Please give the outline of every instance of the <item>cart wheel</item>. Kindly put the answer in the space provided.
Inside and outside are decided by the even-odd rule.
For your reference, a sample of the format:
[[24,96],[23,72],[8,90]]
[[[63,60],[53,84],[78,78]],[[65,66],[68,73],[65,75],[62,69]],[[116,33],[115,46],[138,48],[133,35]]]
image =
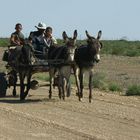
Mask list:
[[0,73],[0,97],[5,97],[6,95],[7,85],[7,81],[5,76],[7,75],[4,73]]
[[38,89],[39,85],[39,82],[36,80],[32,80],[30,83],[30,87],[33,91],[34,90]]

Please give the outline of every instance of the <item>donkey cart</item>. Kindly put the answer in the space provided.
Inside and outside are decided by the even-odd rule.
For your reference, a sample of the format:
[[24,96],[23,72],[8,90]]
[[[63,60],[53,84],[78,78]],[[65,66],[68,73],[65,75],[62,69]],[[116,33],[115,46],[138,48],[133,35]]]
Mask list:
[[[0,73],[0,97],[2,97],[6,96],[6,92],[8,88],[13,87],[14,87],[13,92],[13,96],[16,96],[16,88],[17,86],[21,86],[19,82],[17,82],[19,78],[19,73],[16,71],[15,71],[17,68],[17,65],[13,64],[15,65],[6,65],[6,72],[4,73],[5,72]],[[50,68],[50,65],[53,65],[53,67],[60,65],[65,62],[63,61],[65,60],[59,59],[55,60],[38,60],[36,63],[28,65],[18,65],[19,68],[20,66],[20,69],[30,68],[31,72],[32,75],[36,73],[43,72],[49,72]],[[30,82],[30,89],[35,90],[39,87],[42,86],[50,86],[50,84],[47,84],[39,85],[39,82],[37,80],[31,79]],[[54,86],[56,86],[59,84],[57,83],[58,77],[55,77],[54,82]],[[27,83],[24,83],[24,86],[27,86]]]
[[[16,49],[12,49],[13,53],[10,54],[16,54],[14,55],[10,55],[13,56],[15,61],[13,66],[11,63],[8,67],[12,70],[6,74],[6,77],[8,77],[8,80],[6,80],[7,85],[6,87],[11,86],[11,84],[14,88],[13,93],[14,97],[16,94],[16,87],[17,83],[16,83],[18,78],[16,77],[19,77],[20,84],[20,100],[24,100],[28,94],[30,88],[35,87],[39,84],[38,83],[37,81],[32,81],[31,78],[33,73],[42,72],[49,72],[50,77],[50,81],[49,98],[51,98],[52,94],[52,88],[53,82],[52,82],[55,77],[56,68],[58,68],[60,78],[58,78],[59,82],[58,89],[59,87],[59,98],[65,98],[65,91],[67,92],[67,96],[71,95],[70,94],[70,81],[71,67],[71,63],[68,62],[74,62],[74,54],[76,47],[77,30],[75,30],[73,34],[73,37],[71,38],[68,37],[65,31],[62,34],[65,44],[66,45],[57,47],[52,45],[48,50],[48,54],[45,52],[41,53],[35,50],[33,46],[29,43],[25,44],[22,48],[20,47],[16,47]],[[42,61],[37,61],[35,60],[36,56],[35,53],[36,53],[42,56],[43,55],[47,56],[48,59],[43,59],[41,58]],[[26,84],[24,83],[25,79],[26,76],[27,82]],[[31,63],[34,61],[36,63]],[[34,59],[32,62],[32,58]],[[11,59],[9,60],[12,60],[12,56]],[[3,84],[4,83],[0,84],[3,85]],[[42,49],[45,50],[47,49]]]

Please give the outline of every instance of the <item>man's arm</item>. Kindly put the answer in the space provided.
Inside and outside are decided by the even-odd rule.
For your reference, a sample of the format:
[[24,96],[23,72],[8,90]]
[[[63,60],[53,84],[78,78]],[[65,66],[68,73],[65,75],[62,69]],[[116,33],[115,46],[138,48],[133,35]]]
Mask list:
[[10,44],[14,46],[17,46],[15,45],[20,46],[21,44],[20,40],[15,36],[17,35],[12,34],[10,38]]

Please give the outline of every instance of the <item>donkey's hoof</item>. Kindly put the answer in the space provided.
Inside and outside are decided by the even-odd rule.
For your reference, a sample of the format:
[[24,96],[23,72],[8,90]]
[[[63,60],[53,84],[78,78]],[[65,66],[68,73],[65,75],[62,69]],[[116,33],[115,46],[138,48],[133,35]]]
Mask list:
[[91,103],[91,99],[89,99],[89,103]]
[[25,97],[21,96],[20,99],[20,101],[24,101],[25,99]]
[[60,92],[58,95],[60,100],[61,100],[61,97],[62,99]]
[[63,97],[64,102],[65,101],[65,97]]
[[84,98],[79,98],[80,103],[83,99]]

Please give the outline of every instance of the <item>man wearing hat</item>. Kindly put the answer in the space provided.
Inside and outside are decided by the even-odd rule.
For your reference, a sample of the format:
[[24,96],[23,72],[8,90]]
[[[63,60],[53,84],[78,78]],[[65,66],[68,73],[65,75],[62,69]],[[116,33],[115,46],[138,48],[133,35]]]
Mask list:
[[45,47],[45,42],[44,41],[45,33],[44,35],[46,28],[46,24],[42,22],[41,22],[36,26],[35,26],[37,29],[37,31],[31,32],[29,36],[29,40],[32,44],[35,50],[35,55],[39,58],[41,59],[42,55],[41,57],[41,52],[43,52]]

